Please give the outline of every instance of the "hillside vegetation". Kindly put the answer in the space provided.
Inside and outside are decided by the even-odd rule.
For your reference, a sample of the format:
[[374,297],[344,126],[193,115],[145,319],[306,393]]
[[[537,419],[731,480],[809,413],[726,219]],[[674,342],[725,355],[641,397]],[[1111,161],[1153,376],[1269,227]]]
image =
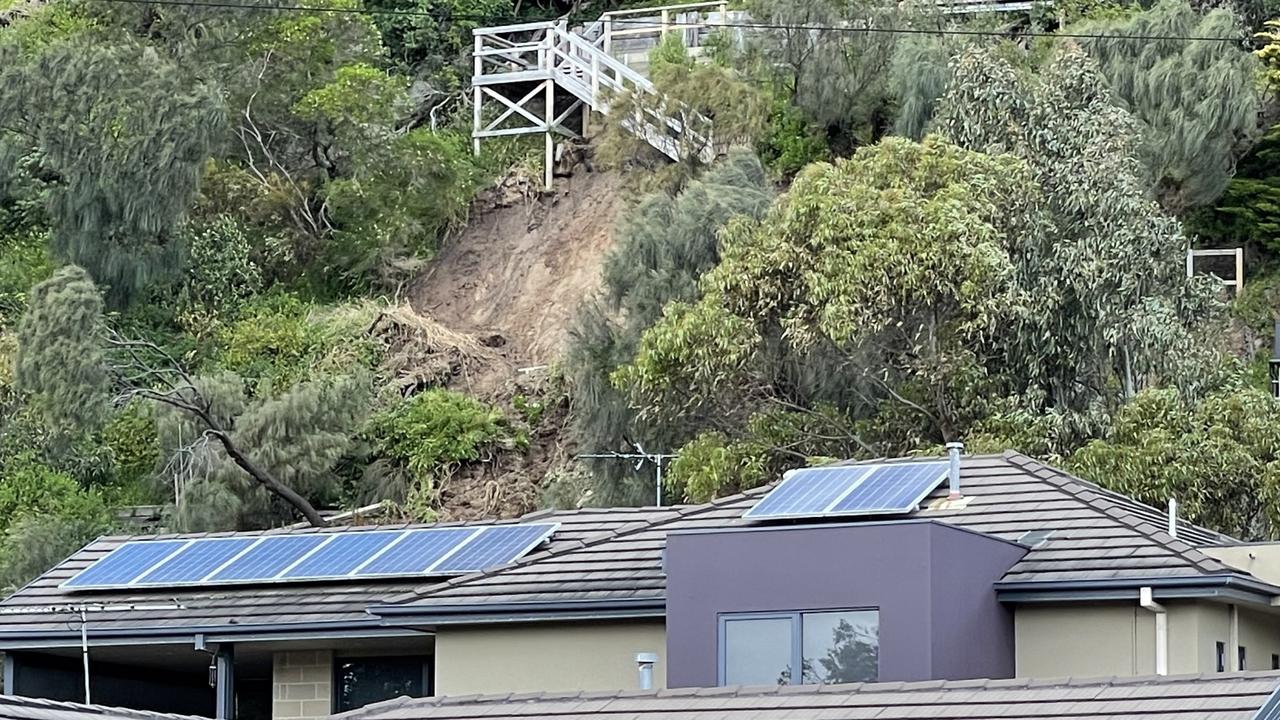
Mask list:
[[[1174,495],[1192,519],[1250,538],[1280,536],[1280,405],[1269,395],[1265,363],[1280,302],[1279,36],[1265,21],[1280,9],[1247,0],[1212,8],[1171,0],[1145,5],[1096,0],[970,20],[872,0],[758,0],[742,5],[763,27],[714,37],[696,63],[672,33],[651,53],[649,75],[670,104],[707,115],[725,147],[716,163],[671,163],[629,133],[616,118],[654,99],[619,97],[575,175],[550,192],[540,190],[541,137],[492,141],[472,157],[468,84],[472,28],[534,17],[592,18],[618,5],[498,0],[314,0],[294,8],[237,8],[163,0],[19,0],[0,9],[0,409],[0,583],[20,584],[94,535],[113,529],[121,506],[163,505],[165,526],[190,532],[324,522],[324,511],[386,501],[388,515],[421,520],[516,514],[543,506],[650,502],[654,467],[611,460],[575,461],[575,452],[669,451],[666,497],[694,502],[763,484],[787,469],[829,459],[939,452],[944,441],[964,440],[972,451],[1023,450],[1156,505]],[[1246,248],[1246,291],[1237,299],[1210,276],[1185,277],[1187,246]]]

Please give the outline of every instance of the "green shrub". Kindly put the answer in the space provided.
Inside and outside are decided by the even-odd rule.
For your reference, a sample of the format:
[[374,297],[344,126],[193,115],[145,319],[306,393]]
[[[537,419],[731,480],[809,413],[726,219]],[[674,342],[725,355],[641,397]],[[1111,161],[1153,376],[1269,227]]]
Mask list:
[[254,259],[254,249],[248,231],[241,221],[231,215],[221,215],[207,223],[189,226],[186,235],[188,259],[183,288],[183,303],[187,313],[232,314],[248,299],[261,291],[263,284],[262,272]]
[[809,163],[828,159],[830,154],[825,137],[821,129],[809,120],[800,109],[793,105],[784,97],[774,97],[764,131],[756,144],[756,149],[761,159],[774,173],[783,178],[791,178]]
[[150,478],[156,469],[159,455],[159,449],[153,409],[150,405],[134,401],[108,419],[102,431],[102,440],[114,459],[115,477],[111,494],[123,496],[111,498],[117,502],[128,499],[135,499],[140,502],[152,500],[144,489],[150,487]]
[[513,433],[501,411],[497,408],[465,395],[437,388],[419,394],[374,417],[371,422],[369,431],[375,442],[379,454],[405,464],[419,479],[446,476],[462,462],[489,459],[497,450],[519,446],[519,438]]
[[51,516],[62,518],[105,522],[110,515],[100,494],[92,490],[85,490],[69,475],[56,471],[41,463],[31,451],[6,460],[3,466],[3,476],[0,480],[0,530],[21,518]]
[[324,270],[344,277],[345,289],[362,287],[378,281],[396,255],[432,256],[443,234],[464,222],[479,179],[466,139],[455,133],[418,129],[390,138],[355,159],[351,176],[329,182],[324,190],[336,230],[325,251]]
[[664,483],[666,492],[674,497],[693,502],[705,502],[717,497],[737,491],[759,486],[766,480],[767,453],[765,448],[755,443],[729,442],[721,432],[710,432],[701,434],[681,448],[678,457],[672,462]]
[[29,231],[6,236],[0,234],[0,326],[7,326],[16,321],[25,309],[28,293],[34,285],[47,279],[52,273],[55,266],[46,249],[48,240],[44,232]]
[[248,379],[275,379],[286,385],[307,374],[306,362],[312,351],[307,335],[307,318],[312,306],[292,294],[272,294],[259,297],[244,307],[235,321],[220,329],[217,338],[219,350],[212,362],[220,370],[229,371]]

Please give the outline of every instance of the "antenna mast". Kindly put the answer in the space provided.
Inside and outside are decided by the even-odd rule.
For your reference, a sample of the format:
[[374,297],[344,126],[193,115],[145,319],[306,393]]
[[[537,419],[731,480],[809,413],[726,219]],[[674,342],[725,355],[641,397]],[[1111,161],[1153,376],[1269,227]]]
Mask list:
[[[170,604],[90,604],[55,606],[13,607],[0,607],[0,615],[55,614],[70,614],[78,617],[80,624],[80,634],[82,657],[84,692],[84,704],[91,704],[89,646],[88,642],[89,614],[95,612],[119,612],[165,610],[185,610],[186,606],[176,603]],[[12,688],[6,688],[7,692],[12,692]]]

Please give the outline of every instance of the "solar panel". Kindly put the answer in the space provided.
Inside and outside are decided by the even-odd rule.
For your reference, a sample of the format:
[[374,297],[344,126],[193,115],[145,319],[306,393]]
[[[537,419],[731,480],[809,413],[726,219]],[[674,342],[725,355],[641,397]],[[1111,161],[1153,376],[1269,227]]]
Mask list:
[[373,555],[404,535],[403,530],[389,532],[358,532],[343,534],[334,534],[326,544],[283,573],[282,578],[305,578],[342,577],[369,560]]
[[551,523],[340,532],[168,540],[147,540],[128,542],[62,584],[68,589],[93,589],[326,580],[354,577],[453,575],[509,564],[544,541],[559,526]]
[[880,514],[903,514],[915,509],[946,477],[948,465],[947,461],[922,461],[807,468],[789,473],[782,482],[745,514],[746,518],[765,519],[794,517],[849,516]]
[[944,461],[914,463],[895,463],[876,467],[853,489],[833,506],[829,512],[836,514],[909,512],[945,478],[948,463]]
[[170,540],[141,543],[127,543],[96,562],[63,584],[72,588],[111,586],[127,584],[176,551],[188,544],[187,540]]
[[212,575],[209,580],[217,582],[271,579],[329,539],[332,535],[316,534],[307,535],[286,535],[266,537],[250,550]]
[[810,516],[824,512],[870,472],[870,466],[857,465],[798,469],[786,475],[782,483],[746,513],[746,517]]
[[447,574],[472,572],[500,566],[513,562],[546,539],[554,529],[555,525],[543,524],[509,525],[488,527],[469,540],[456,552],[445,558],[432,569],[432,573]]
[[422,574],[461,545],[464,540],[479,532],[476,528],[459,527],[455,528],[428,529],[411,531],[402,539],[357,569],[354,574],[360,576]]
[[157,565],[135,582],[141,585],[159,585],[197,582],[217,569],[256,542],[257,538],[235,537],[194,541],[183,549]]

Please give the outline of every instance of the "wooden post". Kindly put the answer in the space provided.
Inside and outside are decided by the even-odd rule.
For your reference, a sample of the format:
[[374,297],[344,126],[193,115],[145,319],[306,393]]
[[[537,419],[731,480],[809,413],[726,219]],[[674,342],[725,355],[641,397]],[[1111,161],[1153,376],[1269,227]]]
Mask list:
[[1188,247],[1186,258],[1186,274],[1188,278],[1194,277],[1194,251]]
[[483,72],[483,60],[480,54],[483,44],[482,36],[477,35],[474,40],[473,73],[473,152],[477,157],[480,153],[480,139],[477,134],[481,130],[482,120],[482,94],[481,87],[478,82]]
[[1236,281],[1236,295],[1238,296],[1242,293],[1244,285],[1244,275],[1243,248],[1235,248],[1235,267],[1236,273],[1235,277]]
[[612,23],[613,19],[612,15],[607,15],[605,21],[603,35],[603,51],[607,54],[611,54],[612,38]]
[[660,41],[665,38],[668,32],[670,19],[669,10],[664,8],[661,12],[661,22]]

